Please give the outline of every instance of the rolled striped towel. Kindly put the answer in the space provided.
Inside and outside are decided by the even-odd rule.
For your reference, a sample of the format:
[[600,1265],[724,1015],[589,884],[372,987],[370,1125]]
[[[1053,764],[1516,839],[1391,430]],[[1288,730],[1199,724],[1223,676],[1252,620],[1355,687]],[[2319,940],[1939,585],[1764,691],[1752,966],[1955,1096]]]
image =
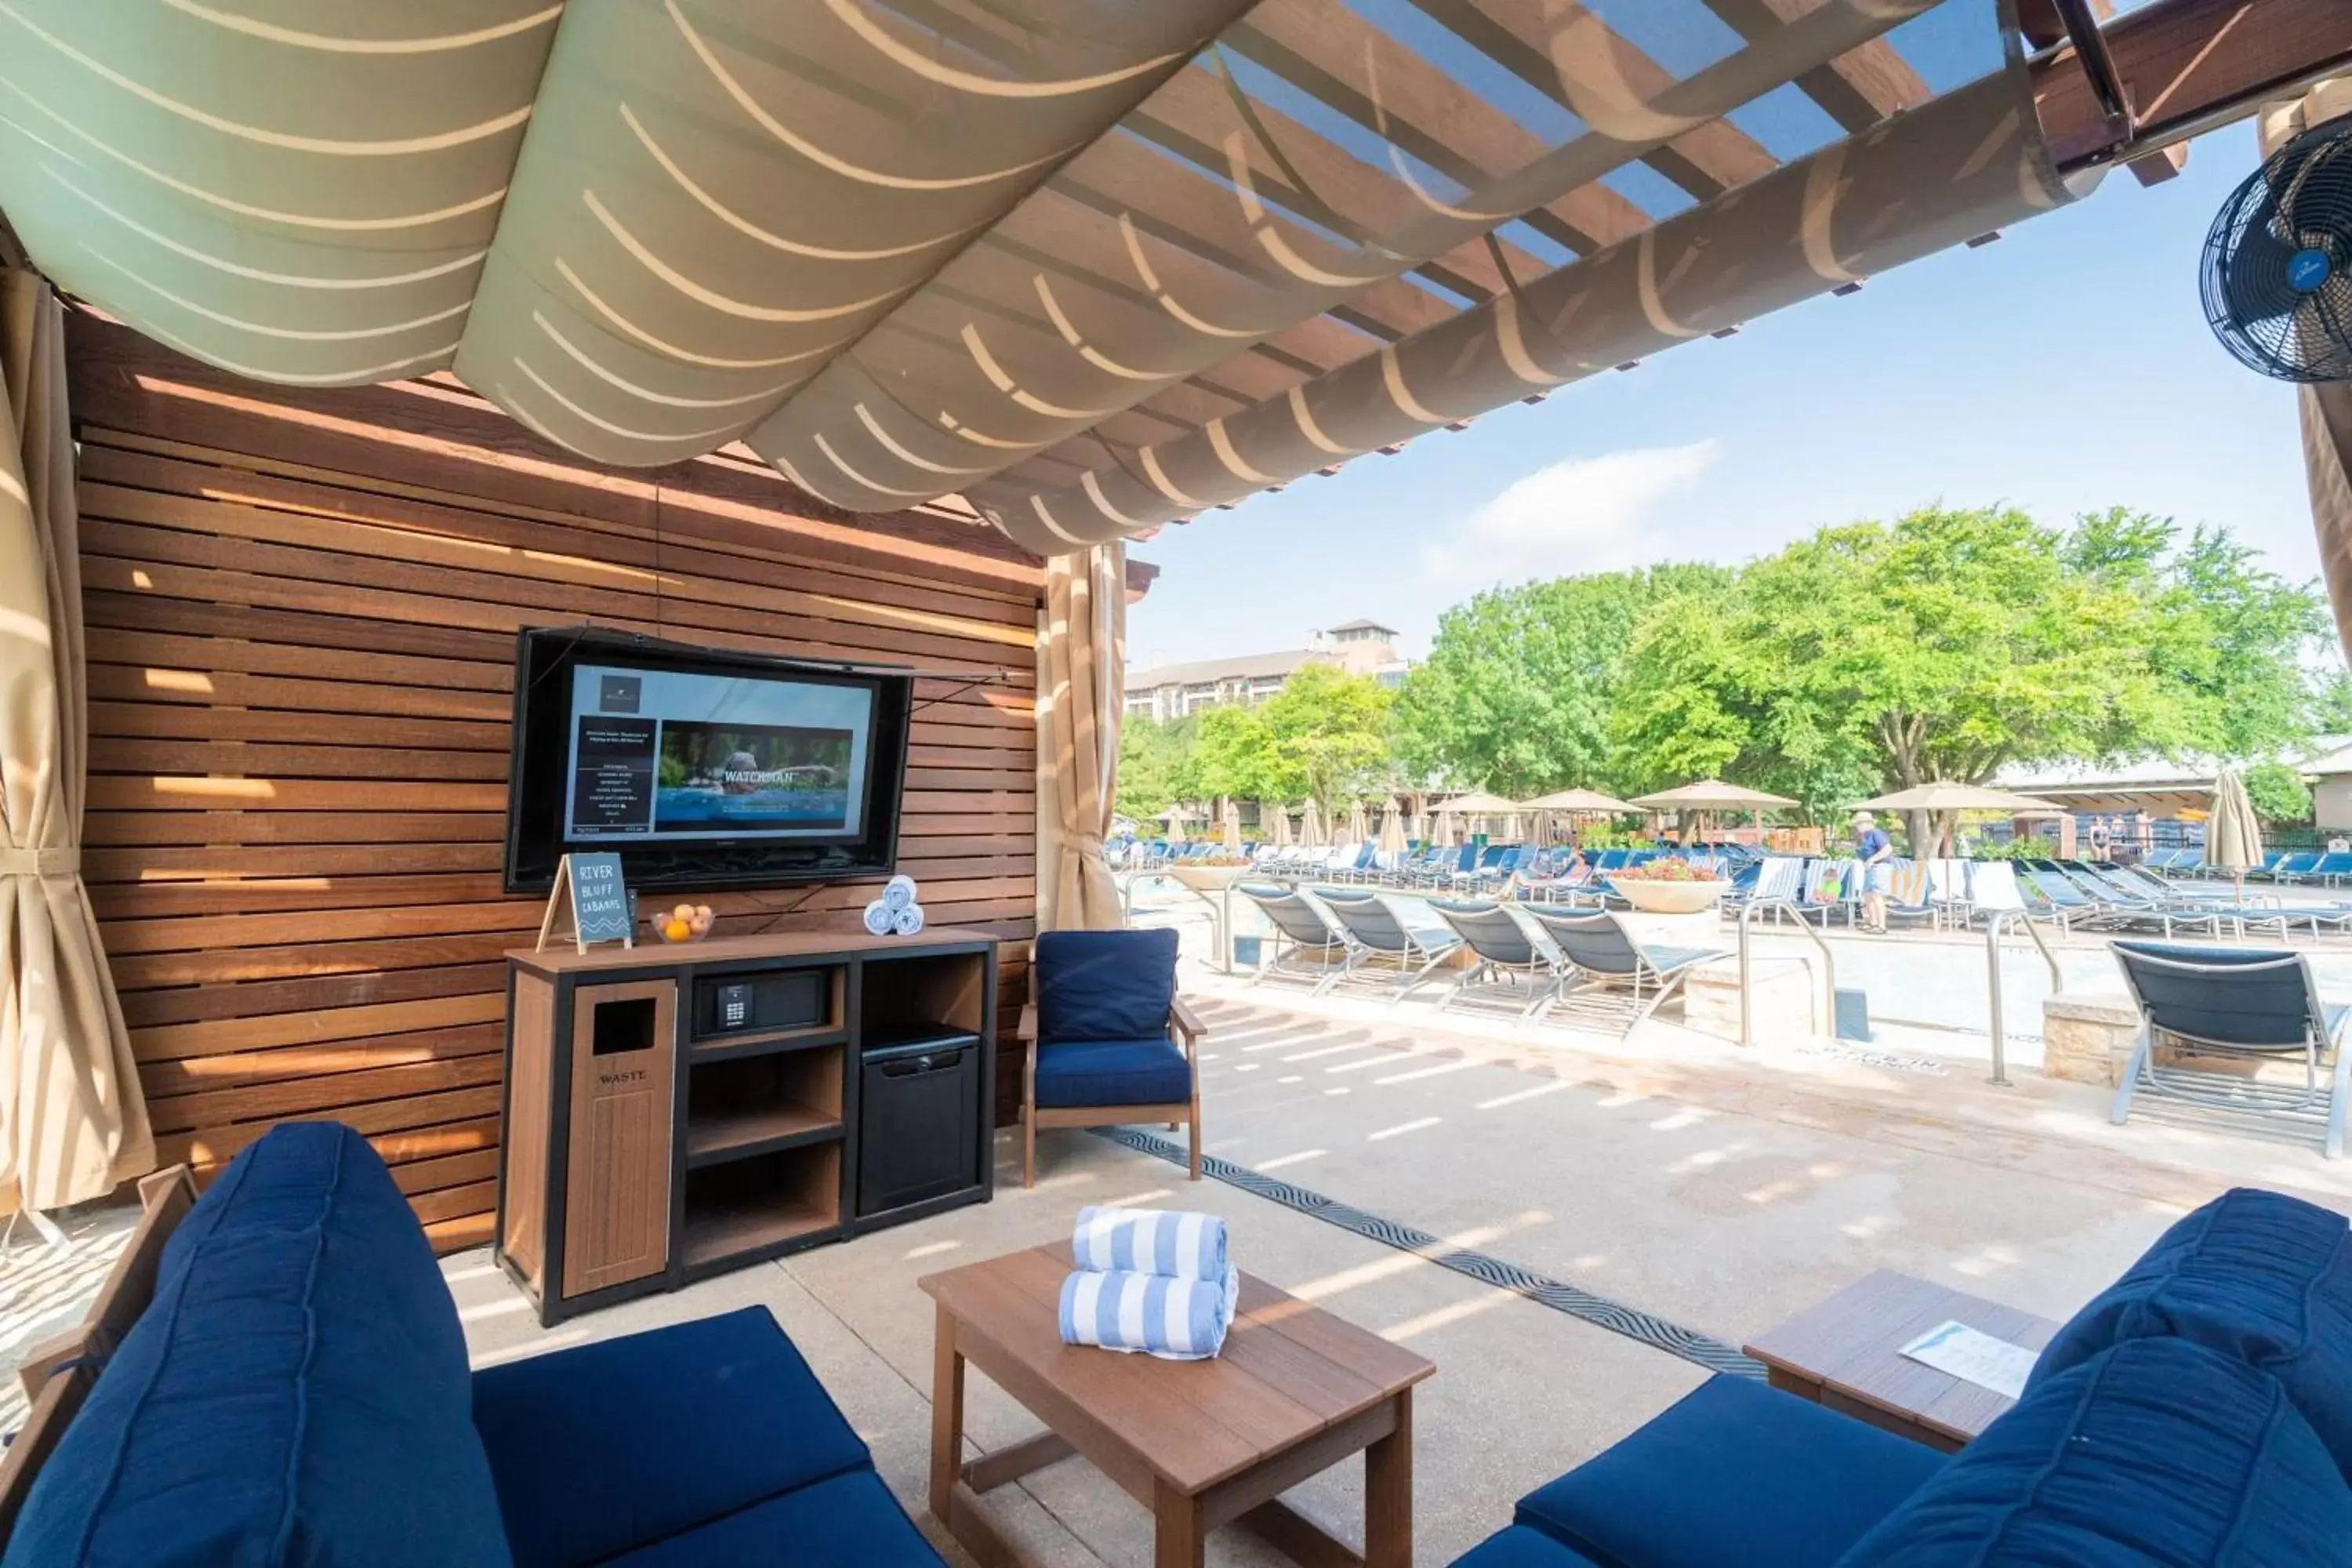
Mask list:
[[918,888],[915,879],[905,874],[894,875],[886,884],[880,900],[895,911],[915,904],[918,897]]
[[863,918],[866,931],[877,937],[892,934],[897,914],[882,900],[877,900],[866,906]]
[[908,904],[898,910],[892,918],[892,931],[900,936],[911,936],[919,934],[925,929],[926,918],[924,910],[919,904]]
[[1124,1271],[1076,1270],[1066,1279],[1059,1299],[1059,1329],[1063,1342],[1181,1361],[1213,1358],[1221,1350],[1233,1318],[1237,1293],[1237,1276],[1230,1268],[1217,1279],[1190,1279]]
[[1222,1280],[1230,1271],[1225,1222],[1217,1215],[1196,1212],[1160,1211],[1091,1205],[1080,1209],[1073,1238],[1074,1261],[1080,1270],[1111,1270],[1197,1280]]

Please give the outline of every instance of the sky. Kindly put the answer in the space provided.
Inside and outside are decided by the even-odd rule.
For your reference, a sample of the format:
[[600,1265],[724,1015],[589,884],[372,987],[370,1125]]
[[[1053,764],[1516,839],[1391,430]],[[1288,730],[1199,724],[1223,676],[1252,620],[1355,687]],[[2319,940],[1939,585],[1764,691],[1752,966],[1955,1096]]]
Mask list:
[[2015,504],[2049,524],[2113,504],[2229,528],[2296,581],[2317,576],[2292,387],[2244,371],[2215,342],[2200,306],[2196,275],[2205,233],[2222,200],[2257,164],[2254,130],[2244,121],[2198,140],[2182,176],[2151,188],[2118,170],[2087,198],[2006,231],[1997,244],[1948,251],[1871,279],[1857,295],[1824,298],[1752,321],[1736,338],[1697,340],[1454,431],[1427,434],[1393,457],[1371,456],[1135,543],[1130,553],[1161,569],[1148,596],[1129,613],[1130,666],[1304,647],[1310,630],[1364,616],[1400,629],[1406,653],[1422,655],[1444,609],[1487,585],[1673,560],[1742,563],[1830,523],[1896,516],[1922,506]]

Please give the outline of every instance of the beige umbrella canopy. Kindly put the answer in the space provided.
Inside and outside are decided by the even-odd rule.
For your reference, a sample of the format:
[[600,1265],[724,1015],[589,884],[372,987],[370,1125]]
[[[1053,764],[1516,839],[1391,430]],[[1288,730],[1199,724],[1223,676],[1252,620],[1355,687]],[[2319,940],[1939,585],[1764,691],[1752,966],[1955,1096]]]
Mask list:
[[1309,847],[1322,847],[1327,845],[1328,837],[1319,802],[1309,796],[1304,804],[1299,840],[1302,846]]
[[1526,808],[1547,811],[1620,814],[1634,812],[1640,807],[1591,789],[1570,788],[1551,793],[1519,804]]
[[1668,790],[1633,798],[1631,804],[1635,808],[1665,811],[1751,810],[1798,805],[1798,801],[1715,779],[1706,779]]
[[1434,808],[1442,816],[1495,816],[1509,813],[1517,809],[1519,804],[1488,793],[1475,791],[1446,800]]
[[1229,853],[1239,854],[1242,840],[1239,807],[1237,801],[1228,798],[1224,803],[1222,817],[1222,835],[1223,846]]
[[1457,847],[1459,840],[1455,816],[1441,810],[1434,815],[1433,836],[1434,844],[1440,848],[1453,848]]
[[2204,863],[2207,869],[2230,873],[2242,881],[2244,874],[2261,864],[2263,852],[2259,822],[2241,775],[2235,769],[2223,769],[2215,780],[2213,810],[2207,826]]
[[1379,836],[1379,848],[1383,854],[1401,855],[1406,850],[1408,844],[1402,816],[1392,801],[1383,807]]
[[1268,845],[1275,847],[1284,847],[1292,845],[1293,839],[1286,806],[1277,802],[1261,801],[1259,809],[1262,837]]
[[1425,844],[1431,841],[1431,826],[1429,815],[1424,811],[1417,810],[1412,814],[1409,828],[1409,839]]
[[2001,811],[2053,811],[2064,809],[2054,803],[2019,794],[1952,781],[1932,782],[1857,803],[1855,809],[1880,810],[1892,812],[1984,810]]
[[1370,837],[1370,833],[1364,803],[1360,799],[1349,802],[1347,839],[1346,843],[1361,844]]

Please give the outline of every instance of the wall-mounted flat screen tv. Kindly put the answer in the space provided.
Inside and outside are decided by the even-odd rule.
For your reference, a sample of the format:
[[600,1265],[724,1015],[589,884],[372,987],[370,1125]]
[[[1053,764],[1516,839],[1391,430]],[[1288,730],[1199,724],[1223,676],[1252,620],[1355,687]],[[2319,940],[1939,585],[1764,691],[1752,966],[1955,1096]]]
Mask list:
[[763,885],[887,876],[894,868],[912,694],[912,675],[887,669],[810,662],[688,646],[625,634],[576,627],[525,629],[518,639],[505,881],[509,892],[546,891],[566,851],[619,851],[632,888]]

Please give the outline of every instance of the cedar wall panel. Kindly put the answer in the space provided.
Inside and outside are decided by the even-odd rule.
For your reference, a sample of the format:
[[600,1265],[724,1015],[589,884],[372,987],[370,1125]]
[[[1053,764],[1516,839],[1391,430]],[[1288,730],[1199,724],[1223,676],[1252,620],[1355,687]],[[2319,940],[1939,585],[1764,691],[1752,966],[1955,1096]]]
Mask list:
[[[1025,998],[1034,889],[1034,642],[1040,567],[991,531],[918,513],[871,522],[839,518],[767,471],[718,458],[641,473],[593,469],[545,447],[457,386],[432,384],[311,393],[264,387],[200,366],[86,314],[72,323],[91,728],[85,865],[165,1163],[186,1159],[205,1175],[279,1118],[336,1117],[372,1138],[441,1248],[488,1240],[494,1202],[503,1037],[504,951],[535,936],[542,901],[500,894],[514,634],[523,626],[591,622],[730,648],[910,665],[956,677],[919,680],[900,852],[934,924],[976,927],[1003,938],[999,1117],[1005,1120],[1021,1078],[1012,1026]],[[730,930],[852,928],[870,884],[704,894]]]

